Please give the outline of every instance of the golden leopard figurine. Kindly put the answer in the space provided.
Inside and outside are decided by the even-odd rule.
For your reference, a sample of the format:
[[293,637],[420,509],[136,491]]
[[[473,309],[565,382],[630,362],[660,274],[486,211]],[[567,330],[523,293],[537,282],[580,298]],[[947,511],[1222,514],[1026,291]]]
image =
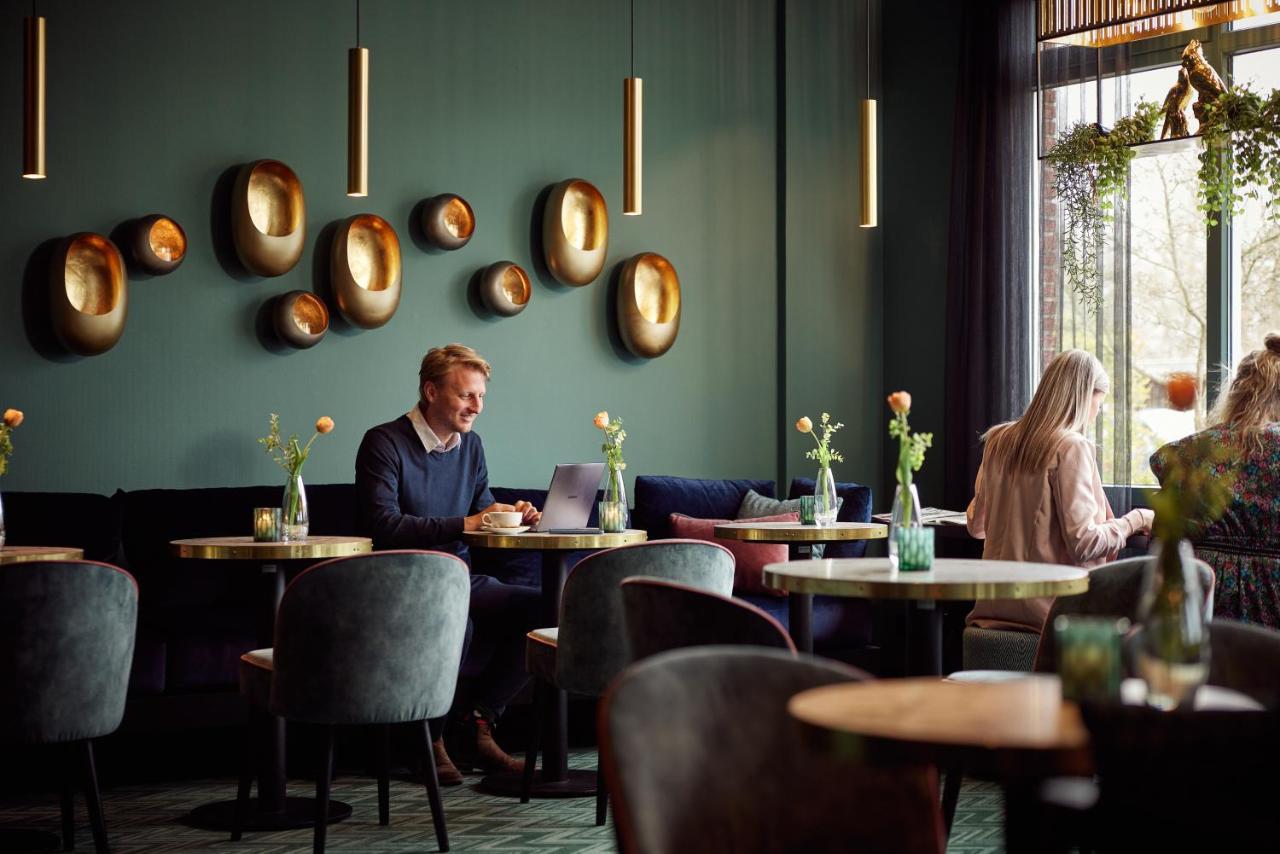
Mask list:
[[1179,68],[1177,82],[1169,91],[1164,101],[1163,111],[1165,118],[1159,139],[1185,137],[1189,135],[1188,125],[1185,111],[1191,102],[1193,91],[1186,68]]
[[1203,55],[1200,42],[1192,38],[1182,55],[1181,64],[1198,95],[1196,102],[1192,105],[1192,111],[1198,121],[1203,121],[1204,107],[1225,91],[1225,85],[1213,68],[1208,64]]

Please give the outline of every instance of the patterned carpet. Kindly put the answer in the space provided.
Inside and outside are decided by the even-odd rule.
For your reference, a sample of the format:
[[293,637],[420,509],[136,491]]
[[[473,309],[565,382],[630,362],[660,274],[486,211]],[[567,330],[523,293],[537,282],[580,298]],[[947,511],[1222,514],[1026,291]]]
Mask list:
[[[240,843],[230,843],[225,835],[188,827],[179,821],[193,806],[234,797],[235,781],[228,778],[179,783],[114,786],[103,792],[112,849],[117,854],[169,854],[178,852],[215,851],[224,854],[291,854],[311,851],[311,830],[247,834]],[[615,852],[612,824],[597,828],[594,824],[594,799],[543,800],[524,805],[515,800],[476,793],[469,777],[467,785],[444,789],[444,802],[452,851],[525,852]],[[394,854],[436,850],[430,814],[423,787],[406,781],[392,780],[390,827],[377,825],[377,794],[374,780],[357,776],[340,776],[334,783],[332,796],[353,806],[351,818],[330,827],[326,850]],[[1001,799],[998,786],[967,780],[962,791],[948,852],[999,852],[1003,850]],[[26,827],[57,832],[59,825],[57,798],[0,800],[0,829]],[[83,799],[78,799],[77,851],[93,851]],[[582,750],[571,753],[571,767],[594,768],[595,751]],[[292,794],[309,794],[314,783],[300,780],[292,783]]]

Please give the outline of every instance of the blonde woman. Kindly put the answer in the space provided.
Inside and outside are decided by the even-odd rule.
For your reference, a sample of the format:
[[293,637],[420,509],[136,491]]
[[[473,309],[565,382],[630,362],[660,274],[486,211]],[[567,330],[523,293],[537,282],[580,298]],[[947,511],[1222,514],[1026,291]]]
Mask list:
[[[1020,419],[990,428],[984,436],[984,454],[976,479],[974,497],[967,510],[969,534],[984,541],[984,559],[1032,561],[1093,567],[1114,559],[1130,535],[1151,530],[1152,511],[1138,508],[1116,519],[1103,492],[1094,445],[1085,435],[1085,429],[1096,417],[1110,384],[1100,361],[1084,350],[1068,350],[1055,357],[1047,366],[1029,406]],[[1050,604],[1050,599],[980,601],[967,618],[967,625],[1041,632]]]
[[1203,437],[1236,450],[1240,463],[1230,470],[1232,501],[1220,520],[1197,531],[1193,543],[1197,556],[1211,565],[1216,575],[1214,616],[1280,628],[1280,333],[1267,334],[1263,349],[1251,352],[1241,360],[1232,383],[1219,397],[1205,431],[1161,447],[1151,458],[1151,469],[1162,482],[1169,463],[1188,450]]

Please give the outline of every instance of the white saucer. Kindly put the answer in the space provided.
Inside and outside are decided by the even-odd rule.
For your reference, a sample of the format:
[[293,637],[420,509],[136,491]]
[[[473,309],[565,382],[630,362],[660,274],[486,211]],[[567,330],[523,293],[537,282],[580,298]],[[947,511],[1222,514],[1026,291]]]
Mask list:
[[523,533],[529,530],[531,526],[525,525],[526,526],[508,527],[483,526],[482,530],[489,533],[504,535],[513,535]]

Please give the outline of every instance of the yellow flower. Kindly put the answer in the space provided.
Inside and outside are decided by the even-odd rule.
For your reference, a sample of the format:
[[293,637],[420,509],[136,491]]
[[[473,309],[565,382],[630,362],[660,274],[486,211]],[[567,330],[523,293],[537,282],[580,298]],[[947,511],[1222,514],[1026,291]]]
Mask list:
[[6,410],[3,415],[3,423],[10,428],[16,428],[24,421],[24,412],[11,408]]
[[602,411],[597,413],[593,420],[594,426],[602,430],[608,427],[609,423],[609,416],[607,411]]
[[798,431],[802,433],[811,433],[813,425],[811,419],[806,416],[797,420],[795,426]]
[[912,397],[907,391],[899,391],[889,395],[887,398],[888,405],[893,412],[899,414],[907,412],[911,409]]
[[317,421],[315,425],[316,431],[321,434],[325,434],[333,430],[335,425],[331,417],[327,416],[322,416]]

